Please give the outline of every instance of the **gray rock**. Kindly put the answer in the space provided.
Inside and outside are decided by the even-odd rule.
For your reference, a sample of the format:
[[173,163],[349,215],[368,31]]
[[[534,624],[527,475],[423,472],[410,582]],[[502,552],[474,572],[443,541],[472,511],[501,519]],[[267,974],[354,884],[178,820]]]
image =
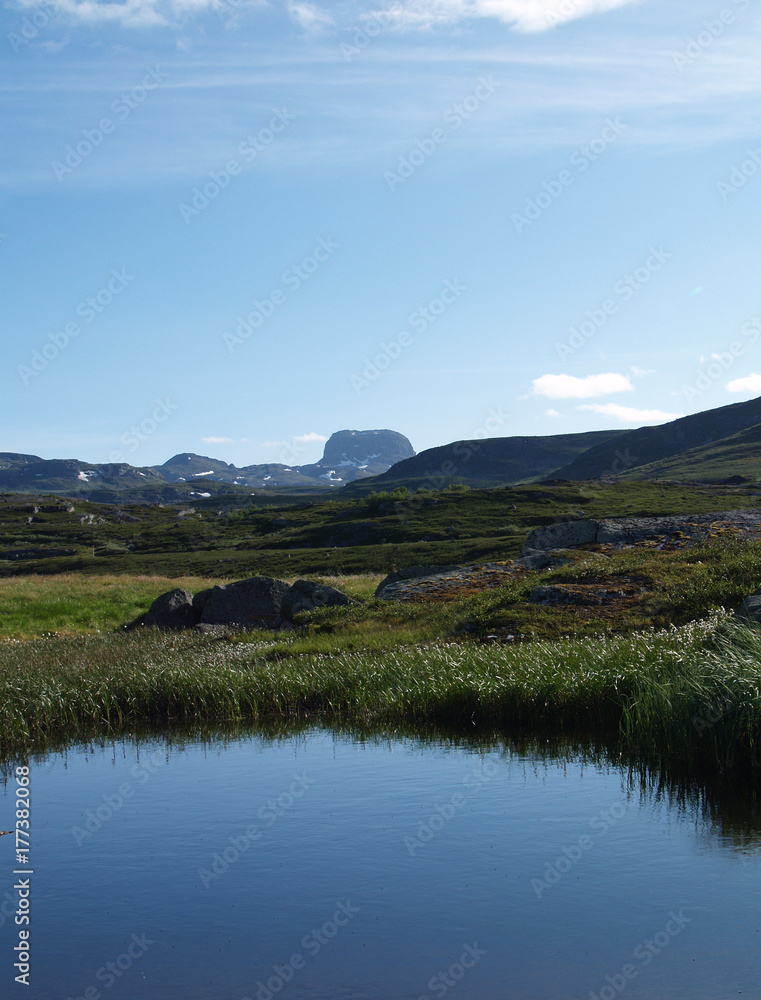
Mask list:
[[198,620],[194,612],[192,596],[186,589],[174,589],[161,595],[155,600],[142,620],[141,625],[148,627],[155,627],[166,630],[177,630],[191,628]]
[[204,609],[208,600],[212,593],[214,588],[207,588],[197,593],[193,598],[193,606],[197,616],[197,620],[200,622]]
[[423,577],[436,576],[442,574],[456,572],[460,567],[453,565],[418,565],[409,567],[390,574],[382,580],[376,589],[374,598],[384,600],[395,599],[395,585],[401,581]]
[[548,552],[540,550],[530,550],[524,548],[523,555],[515,560],[515,564],[530,570],[542,570],[548,568],[552,568],[568,564],[570,560],[549,555]]
[[274,625],[280,616],[282,599],[290,588],[287,583],[270,577],[260,576],[222,586],[216,586],[204,599],[200,620],[200,624],[221,625],[235,625],[246,628]]
[[281,615],[284,622],[292,621],[294,616],[299,613],[313,610],[318,607],[333,606],[342,606],[359,603],[333,587],[306,580],[297,580],[284,595],[281,605]]
[[224,639],[233,636],[238,631],[237,627],[225,625],[214,625],[202,623],[196,623],[193,629],[200,634],[216,638]]
[[583,519],[578,521],[561,522],[537,528],[531,532],[525,544],[523,552],[527,555],[530,550],[544,550],[558,548],[567,548],[595,542],[597,539],[598,521],[590,519]]
[[735,617],[739,620],[748,623],[757,623],[761,622],[761,591],[759,593],[746,597],[735,613]]

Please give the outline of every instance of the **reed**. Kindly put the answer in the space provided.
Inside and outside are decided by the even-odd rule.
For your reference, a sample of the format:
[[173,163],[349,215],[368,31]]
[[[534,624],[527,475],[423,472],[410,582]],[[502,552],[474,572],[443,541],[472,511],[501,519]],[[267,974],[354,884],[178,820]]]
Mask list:
[[363,725],[427,724],[498,727],[514,732],[587,733],[616,737],[623,749],[675,767],[680,761],[711,773],[761,775],[761,630],[731,621],[724,612],[686,626],[619,637],[604,636],[512,645],[435,642],[384,649],[299,652],[299,637],[276,643],[258,633],[229,644],[194,634],[164,634],[151,630],[122,635],[61,637],[0,644],[0,750],[7,755],[31,750],[59,738],[82,739],[125,732],[148,723],[166,727],[246,721],[307,720]]

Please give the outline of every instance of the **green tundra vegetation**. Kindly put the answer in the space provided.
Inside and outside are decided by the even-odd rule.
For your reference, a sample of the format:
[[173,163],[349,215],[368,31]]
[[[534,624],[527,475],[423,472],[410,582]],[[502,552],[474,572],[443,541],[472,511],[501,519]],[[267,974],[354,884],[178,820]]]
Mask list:
[[[443,600],[381,601],[372,596],[383,576],[399,567],[418,564],[464,565],[515,558],[533,528],[561,520],[715,512],[758,506],[761,498],[754,486],[690,486],[678,483],[593,481],[479,490],[460,487],[409,494],[400,489],[351,499],[210,497],[187,508],[131,505],[116,507],[54,497],[5,497],[0,506],[0,747],[7,758],[69,739],[84,739],[133,730],[141,725],[231,724],[245,720],[320,720],[359,725],[487,725],[539,732],[590,732],[665,766],[683,758],[705,775],[758,778],[761,705],[761,630],[730,618],[744,596],[761,588],[761,542],[716,537],[691,545],[580,548],[566,553],[569,562],[543,571],[519,571],[506,584],[485,590],[463,587]],[[303,614],[292,632],[253,631],[220,638],[122,629],[144,613],[158,594],[175,586],[196,590],[258,574],[331,583],[362,603]],[[588,604],[536,603],[528,599],[536,586],[558,586],[605,596]]]

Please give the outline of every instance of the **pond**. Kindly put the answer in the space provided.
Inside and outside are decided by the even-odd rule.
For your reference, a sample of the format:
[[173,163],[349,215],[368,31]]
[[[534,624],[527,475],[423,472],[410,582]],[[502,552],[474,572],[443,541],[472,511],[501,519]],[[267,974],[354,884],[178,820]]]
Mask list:
[[[0,995],[46,1000],[244,1000],[364,998],[368,1000],[508,1000],[716,999],[757,996],[761,973],[761,825],[747,803],[735,803],[726,822],[689,801],[675,802],[599,755],[572,750],[519,749],[504,740],[475,743],[447,737],[360,737],[317,729],[270,737],[256,732],[214,740],[145,739],[74,748],[30,762],[31,840],[26,869],[17,859],[13,836],[0,837]],[[0,828],[12,829],[17,773],[10,769],[0,809]],[[26,928],[30,986],[17,983],[20,934]],[[30,922],[15,923],[18,909]]]

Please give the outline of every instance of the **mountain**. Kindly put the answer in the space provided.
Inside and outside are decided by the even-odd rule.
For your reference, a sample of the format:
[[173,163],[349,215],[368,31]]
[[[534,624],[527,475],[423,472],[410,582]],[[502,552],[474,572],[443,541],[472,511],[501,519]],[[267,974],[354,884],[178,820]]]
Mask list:
[[386,472],[347,486],[345,492],[351,495],[377,490],[386,490],[404,486],[412,490],[420,487],[440,488],[457,482],[481,486],[502,486],[525,482],[555,474],[556,470],[589,449],[609,444],[615,447],[615,442],[627,433],[623,429],[562,435],[495,438],[460,441],[426,450],[395,465]]
[[129,490],[151,484],[164,483],[165,479],[152,468],[135,468],[126,463],[90,464],[76,460],[44,460],[36,456],[19,455],[12,453],[0,453],[0,492],[55,492],[64,495],[103,489]]
[[286,488],[290,490],[305,488],[342,486],[357,479],[384,472],[397,462],[415,453],[408,439],[400,433],[389,430],[344,430],[334,433],[326,442],[322,458],[316,463],[300,466],[272,463],[239,467],[191,453],[177,455],[155,469],[171,482],[183,482],[201,479],[259,488]]
[[326,443],[322,459],[314,465],[297,467],[302,474],[315,476],[332,484],[344,484],[358,479],[382,474],[397,463],[415,455],[415,451],[407,438],[398,432],[387,430],[361,431],[345,430],[334,433]]
[[691,449],[672,457],[640,466],[622,474],[621,478],[638,479],[668,479],[686,482],[722,482],[738,476],[745,479],[761,480],[761,422],[730,436],[703,446]]
[[[673,460],[693,450],[710,447],[715,461],[720,443],[745,430],[761,423],[761,397],[749,401],[729,405],[680,418],[665,424],[628,431],[614,440],[604,441],[581,454],[556,471],[556,477],[574,480],[594,479],[613,474],[636,478],[653,478],[653,462],[665,472],[667,461],[671,464],[673,476],[678,478]],[[704,471],[696,466],[690,478],[701,478]],[[739,467],[735,472],[743,473]]]
[[289,466],[278,462],[238,467],[216,459],[191,453],[180,453],[159,466],[138,468],[125,464],[94,464],[76,460],[43,460],[39,456],[0,452],[0,492],[54,492],[64,496],[81,495],[104,502],[120,502],[121,494],[132,492],[140,502],[180,502],[197,497],[206,497],[223,491],[234,492],[237,487],[245,494],[253,488],[271,491],[302,493],[324,492],[362,477],[384,472],[399,459],[416,454],[405,435],[389,430],[337,431],[327,442],[320,462],[302,466]]

